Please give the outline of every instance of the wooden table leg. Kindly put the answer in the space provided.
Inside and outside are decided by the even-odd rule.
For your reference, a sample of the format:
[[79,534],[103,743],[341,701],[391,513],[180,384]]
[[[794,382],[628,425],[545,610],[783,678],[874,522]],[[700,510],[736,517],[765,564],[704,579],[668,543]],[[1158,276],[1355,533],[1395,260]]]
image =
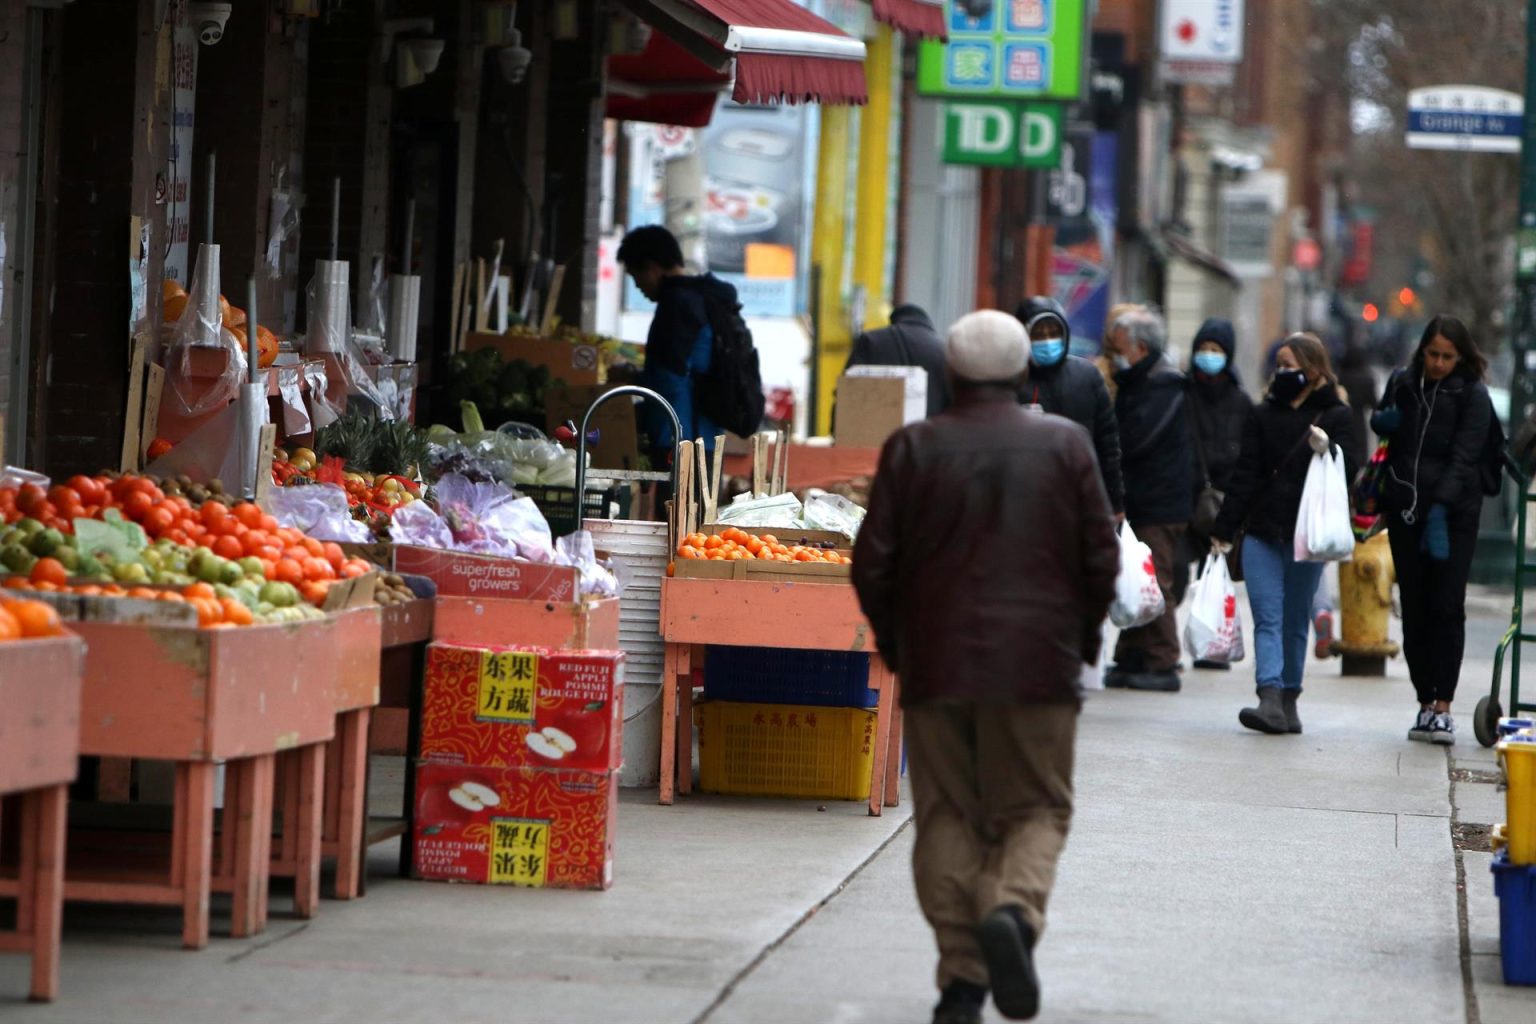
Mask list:
[[173,884],[181,888],[183,896],[183,945],[189,949],[202,949],[208,944],[211,876],[215,766],[209,762],[178,762],[176,768],[176,810],[173,844],[177,852],[173,858],[178,869],[173,877]]
[[35,837],[39,834],[39,818],[41,809],[29,793],[22,793],[17,796],[20,854],[16,903],[17,932],[25,932],[35,916],[37,858]]
[[871,658],[870,673],[870,685],[878,690],[878,702],[876,712],[876,731],[869,800],[869,813],[873,816],[880,816],[883,810],[886,785],[886,773],[895,700],[895,682],[893,674],[885,667],[877,655]]
[[361,709],[340,715],[338,723],[337,736],[328,747],[333,748],[336,780],[335,789],[335,842],[336,872],[333,896],[346,901],[359,896],[366,814],[367,740],[371,715],[370,709]]
[[890,807],[900,806],[900,781],[904,735],[904,714],[900,703],[899,680],[893,677],[893,681],[897,689],[893,702],[893,717],[887,754],[885,793],[885,806]]
[[265,754],[229,762],[229,774],[234,777],[234,786],[226,786],[225,817],[227,824],[233,817],[234,841],[233,863],[229,867],[233,905],[231,933],[235,938],[244,938],[258,933],[265,927],[270,873],[273,792],[275,779],[275,755]]
[[[31,838],[35,895],[29,929],[32,936],[32,966],[30,998],[34,1001],[51,1001],[57,996],[59,982],[59,962],[62,913],[66,823],[67,785],[58,785],[33,792],[25,798],[37,804],[34,816],[35,832]],[[29,839],[24,834],[22,840],[24,849]]]
[[693,706],[692,645],[680,645],[677,668],[678,674],[678,708],[676,729],[677,757],[677,792],[686,795],[692,792],[693,756]]
[[665,647],[661,700],[661,725],[659,791],[659,804],[670,805],[674,802],[677,761],[676,756],[678,665],[682,645],[668,642]]
[[295,845],[295,884],[294,907],[297,916],[306,919],[312,917],[318,907],[321,860],[321,836],[323,801],[324,744],[309,744],[296,751],[297,794],[294,823],[285,822],[285,833],[292,827]]

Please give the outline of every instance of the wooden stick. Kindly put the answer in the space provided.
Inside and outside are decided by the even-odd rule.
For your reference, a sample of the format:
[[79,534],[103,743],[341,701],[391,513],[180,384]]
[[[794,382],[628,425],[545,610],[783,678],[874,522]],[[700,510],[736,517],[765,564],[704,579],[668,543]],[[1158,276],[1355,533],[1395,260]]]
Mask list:
[[465,264],[460,263],[455,266],[451,297],[451,322],[449,344],[450,353],[459,352],[461,308],[461,298],[466,272]]
[[775,494],[783,494],[787,487],[787,468],[789,449],[789,436],[787,431],[779,431],[778,436],[778,449],[776,453],[777,469],[775,475]]
[[693,490],[693,441],[682,441],[679,447],[678,458],[678,485],[675,500],[681,504],[681,516],[682,532],[685,536],[695,532],[695,521]]
[[711,477],[711,511],[710,522],[716,521],[721,486],[723,478],[723,458],[726,439],[724,433],[716,436],[716,442],[713,453],[713,471]]
[[715,520],[713,514],[713,504],[711,499],[712,483],[709,473],[708,454],[702,439],[696,439],[694,444],[701,499],[701,514],[704,525],[712,524]]
[[476,331],[486,331],[488,324],[488,314],[486,309],[485,300],[487,288],[486,263],[484,259],[476,259],[476,265],[477,283],[475,296],[473,320]]
[[556,311],[567,268],[567,264],[559,264],[554,270],[549,288],[539,334],[544,337],[549,337],[553,330]]
[[765,479],[764,450],[765,435],[760,432],[754,434],[751,439],[752,449],[752,490],[754,498],[765,493]]

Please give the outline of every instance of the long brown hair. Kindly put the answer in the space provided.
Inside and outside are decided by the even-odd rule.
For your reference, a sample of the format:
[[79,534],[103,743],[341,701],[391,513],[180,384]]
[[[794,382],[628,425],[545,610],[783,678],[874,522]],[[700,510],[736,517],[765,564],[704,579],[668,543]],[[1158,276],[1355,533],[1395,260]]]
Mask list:
[[1466,324],[1459,318],[1448,315],[1436,315],[1426,326],[1411,363],[1415,376],[1422,376],[1424,372],[1424,352],[1437,336],[1446,338],[1456,349],[1460,358],[1455,372],[1483,380],[1487,371],[1487,360],[1476,345]]
[[1337,388],[1338,382],[1331,364],[1331,360],[1327,347],[1316,335],[1309,332],[1294,332],[1286,338],[1280,347],[1290,349],[1301,369],[1310,377],[1315,373],[1319,375],[1321,381]]

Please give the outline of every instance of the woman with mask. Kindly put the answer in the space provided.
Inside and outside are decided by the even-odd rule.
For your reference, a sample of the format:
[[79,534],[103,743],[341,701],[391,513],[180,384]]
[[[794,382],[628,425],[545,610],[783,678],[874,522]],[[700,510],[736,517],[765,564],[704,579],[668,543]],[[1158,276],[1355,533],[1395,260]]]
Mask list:
[[1429,322],[1409,366],[1393,375],[1371,424],[1378,434],[1391,440],[1381,504],[1386,521],[1401,598],[1405,655],[1420,706],[1408,739],[1447,745],[1454,743],[1454,724],[1450,711],[1460,673],[1465,637],[1465,594],[1475,548],[1484,490],[1485,455],[1494,421],[1491,401],[1482,379],[1487,365],[1464,323],[1455,317],[1437,316]]
[[1239,721],[1246,727],[1270,734],[1299,733],[1303,730],[1297,708],[1306,661],[1312,605],[1324,564],[1294,560],[1293,545],[1299,508],[1312,456],[1338,446],[1345,454],[1347,475],[1352,478],[1353,427],[1349,408],[1340,400],[1326,347],[1314,334],[1299,333],[1289,336],[1276,352],[1276,372],[1264,400],[1252,410],[1245,425],[1240,454],[1212,534],[1214,549],[1224,552],[1240,539],[1242,562],[1254,624],[1253,640],[1258,706],[1241,710]]
[[1064,308],[1054,298],[1039,296],[1021,302],[1015,315],[1024,325],[1030,340],[1030,363],[1027,378],[1020,392],[1020,403],[1073,420],[1087,429],[1092,436],[1105,487],[1113,510],[1119,517],[1123,512],[1123,490],[1119,431],[1109,393],[1097,368],[1090,361],[1070,355],[1071,329]]

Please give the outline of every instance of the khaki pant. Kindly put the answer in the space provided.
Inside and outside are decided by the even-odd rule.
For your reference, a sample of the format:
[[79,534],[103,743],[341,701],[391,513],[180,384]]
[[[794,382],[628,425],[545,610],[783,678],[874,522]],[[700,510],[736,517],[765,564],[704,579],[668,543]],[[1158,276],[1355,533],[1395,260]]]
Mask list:
[[1177,608],[1183,595],[1181,589],[1175,587],[1175,570],[1181,557],[1180,542],[1187,529],[1187,524],[1180,523],[1138,526],[1133,527],[1137,538],[1151,549],[1157,579],[1165,600],[1165,611],[1160,617],[1147,625],[1121,631],[1115,654],[1116,665],[1123,671],[1138,672],[1162,672],[1177,669],[1181,652],[1177,624]]
[[920,905],[939,946],[938,984],[941,989],[957,978],[986,986],[989,977],[973,932],[980,919],[997,907],[1017,903],[1039,937],[1044,928],[1046,905],[1069,829],[1073,803],[1072,774],[1078,711],[1073,705],[996,706],[967,703],[930,703],[906,708],[905,717],[916,834],[912,866]]

